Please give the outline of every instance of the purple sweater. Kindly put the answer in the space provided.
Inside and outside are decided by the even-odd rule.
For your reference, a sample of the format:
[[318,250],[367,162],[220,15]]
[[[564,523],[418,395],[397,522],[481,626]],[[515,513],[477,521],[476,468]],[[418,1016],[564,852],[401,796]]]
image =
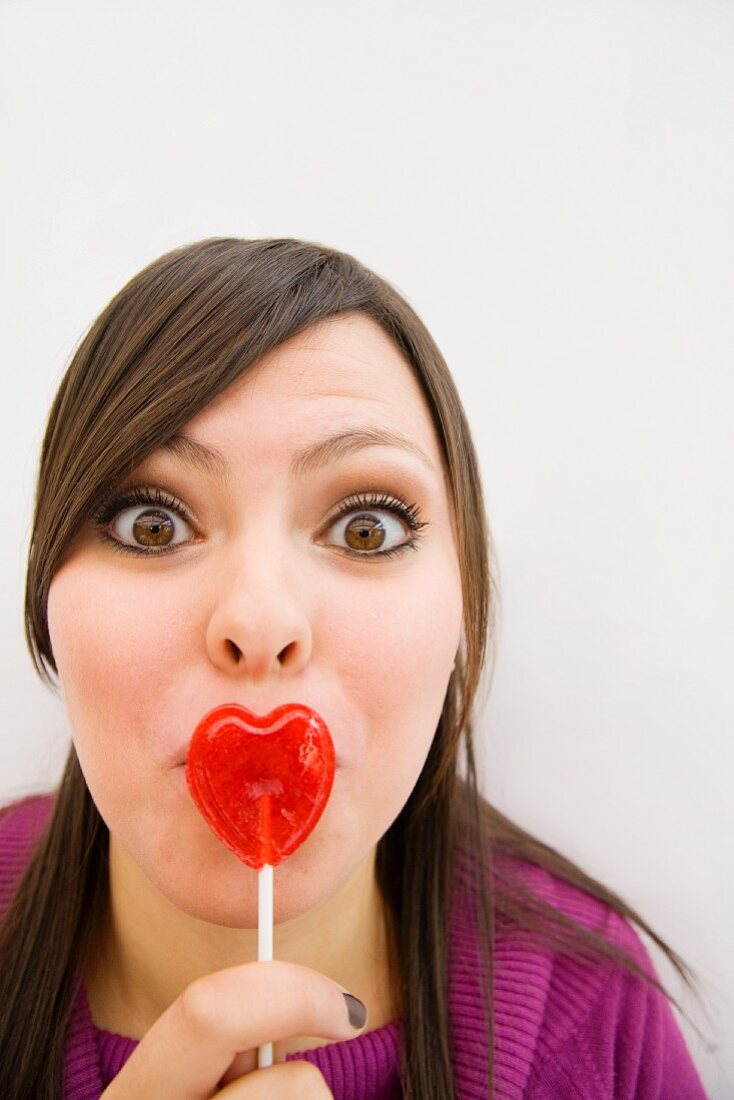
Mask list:
[[[706,1100],[704,1090],[667,1000],[644,981],[621,969],[601,962],[582,962],[527,944],[520,934],[497,937],[495,951],[495,1092],[499,1100]],[[458,893],[453,903],[449,975],[449,1004],[458,1100],[487,1100],[487,1087],[482,1076],[487,1057],[487,1033],[482,1015],[476,943],[466,909]],[[336,1100],[398,1100],[402,1096],[398,1080],[401,1026],[397,1020],[354,1038],[287,1057],[308,1059],[320,1069]],[[67,1031],[63,1100],[96,1100],[137,1046],[135,1040],[97,1029],[91,1018],[84,987],[80,983]],[[521,864],[523,874],[534,890],[567,914],[628,950],[647,972],[657,977],[649,955],[632,926],[600,901],[531,864]],[[0,815],[0,915],[4,912],[33,845],[52,810],[54,796],[46,795],[12,803],[13,812]]]

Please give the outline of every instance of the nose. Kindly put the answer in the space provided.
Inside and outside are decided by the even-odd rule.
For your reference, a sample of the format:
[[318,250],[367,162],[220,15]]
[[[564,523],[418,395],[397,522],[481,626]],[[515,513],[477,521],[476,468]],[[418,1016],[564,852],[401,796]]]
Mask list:
[[312,633],[309,611],[303,600],[303,594],[279,563],[263,554],[256,563],[251,554],[221,572],[216,581],[216,593],[206,632],[206,647],[211,661],[221,671],[257,682],[286,673],[293,676],[309,662],[312,648]]

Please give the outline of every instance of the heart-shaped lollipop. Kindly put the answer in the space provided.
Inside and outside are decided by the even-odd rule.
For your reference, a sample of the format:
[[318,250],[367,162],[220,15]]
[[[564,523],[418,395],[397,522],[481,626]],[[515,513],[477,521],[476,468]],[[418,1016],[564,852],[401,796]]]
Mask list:
[[199,722],[191,738],[186,767],[186,781],[195,804],[217,837],[243,862],[254,869],[277,865],[303,843],[320,819],[333,785],[335,761],[334,748],[327,726],[318,713],[303,704],[283,704],[265,716],[258,716],[235,702],[216,707]]

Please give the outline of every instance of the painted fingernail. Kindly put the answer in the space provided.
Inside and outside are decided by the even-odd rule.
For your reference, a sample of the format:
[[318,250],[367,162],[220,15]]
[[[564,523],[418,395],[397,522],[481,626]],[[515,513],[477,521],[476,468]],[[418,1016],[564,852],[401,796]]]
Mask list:
[[354,996],[348,993],[343,993],[344,998],[348,1009],[350,1023],[354,1028],[358,1029],[362,1028],[366,1021],[367,1017],[367,1012],[366,1007],[363,1002]]

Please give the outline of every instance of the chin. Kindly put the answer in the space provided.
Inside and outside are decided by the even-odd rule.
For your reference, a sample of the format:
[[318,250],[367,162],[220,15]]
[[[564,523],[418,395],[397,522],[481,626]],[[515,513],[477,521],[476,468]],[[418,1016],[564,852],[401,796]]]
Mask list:
[[[189,893],[183,896],[167,891],[169,901],[177,908],[188,916],[205,923],[221,927],[256,930],[258,925],[257,881],[251,887],[234,893],[230,890],[221,892],[211,888],[196,894]],[[328,891],[306,890],[299,886],[279,882],[277,867],[274,875],[273,902],[274,925],[279,925],[295,920],[318,906],[326,899]],[[245,868],[255,879],[257,873]]]
[[[163,876],[157,876],[156,887],[176,909],[190,917],[208,924],[239,929],[258,929],[258,872],[242,863],[226,849],[222,849],[215,860],[210,860],[206,867],[189,868],[172,881]],[[279,925],[295,919],[316,908],[335,892],[349,872],[338,874],[332,861],[324,859],[322,852],[320,861],[301,849],[273,869],[273,902],[274,924]],[[327,878],[324,872],[325,866],[331,872]]]

